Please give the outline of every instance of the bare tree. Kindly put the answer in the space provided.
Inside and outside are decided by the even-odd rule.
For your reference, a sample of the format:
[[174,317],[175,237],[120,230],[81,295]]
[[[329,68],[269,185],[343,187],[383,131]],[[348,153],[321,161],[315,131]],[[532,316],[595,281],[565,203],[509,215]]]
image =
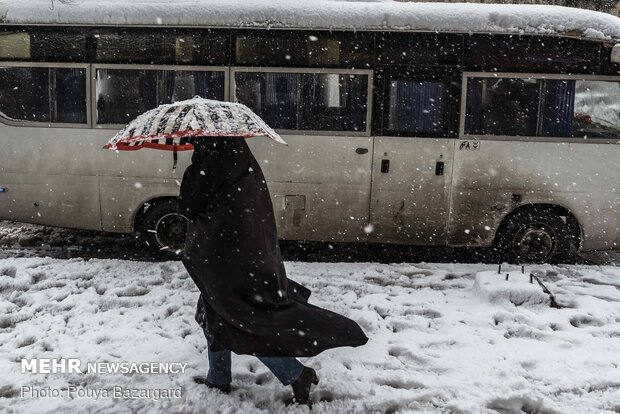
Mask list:
[[596,10],[601,11],[609,12],[613,10],[617,6],[619,2],[616,0],[564,0],[563,5],[571,7],[588,8],[592,8]]
[[[512,4],[537,4],[556,5],[580,8],[596,10],[615,14],[617,15],[620,10],[620,0],[433,0],[436,1],[440,1],[454,3],[466,1],[472,3],[489,3]],[[420,2],[429,0],[397,0],[407,2],[407,1]]]

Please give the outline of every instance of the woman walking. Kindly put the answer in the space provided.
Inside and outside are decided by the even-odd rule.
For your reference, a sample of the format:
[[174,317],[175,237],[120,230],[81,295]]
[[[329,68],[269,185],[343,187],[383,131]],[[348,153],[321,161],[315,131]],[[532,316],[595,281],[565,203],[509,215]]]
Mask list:
[[295,357],[314,356],[327,349],[343,346],[359,346],[367,343],[367,338],[355,322],[338,314],[306,303],[311,291],[287,278],[278,244],[275,221],[270,195],[262,172],[244,139],[236,137],[192,138],[194,151],[191,164],[184,173],[180,195],[180,212],[189,218],[183,263],[201,292],[196,318],[204,330],[208,345],[209,369],[208,376],[196,380],[226,392],[230,391],[230,376],[231,352],[258,356],[284,385],[292,385],[295,403],[308,404],[311,384],[318,384],[318,377],[313,369],[302,365]]

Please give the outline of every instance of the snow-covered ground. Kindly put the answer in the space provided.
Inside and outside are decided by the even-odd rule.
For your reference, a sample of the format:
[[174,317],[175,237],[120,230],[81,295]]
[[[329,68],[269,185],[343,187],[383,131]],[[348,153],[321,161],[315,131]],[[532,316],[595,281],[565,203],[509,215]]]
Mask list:
[[[510,284],[517,284],[521,268],[505,265],[496,279],[497,265],[473,264],[429,264],[318,263],[286,262],[289,276],[314,290],[310,302],[346,315],[360,323],[370,339],[365,347],[335,349],[302,361],[317,369],[321,381],[311,394],[314,413],[393,413],[416,412],[481,413],[581,413],[620,412],[620,267],[599,265],[531,266],[524,270],[539,275],[564,308],[556,310],[543,305],[514,305],[500,291]],[[285,407],[282,401],[288,396],[288,389],[280,385],[257,359],[246,356],[233,357],[233,392],[228,396],[193,383],[190,376],[203,373],[207,367],[205,341],[193,318],[197,291],[180,262],[149,262],[136,260],[30,257],[11,257],[20,249],[9,249],[9,233],[4,232],[4,254],[0,260],[0,412],[15,413],[69,412],[146,413],[253,413],[308,412],[306,407]],[[64,357],[89,362],[187,362],[185,374],[21,374],[21,359]],[[160,399],[21,398],[22,387],[59,389],[70,385],[83,389],[108,389],[114,386],[148,389],[182,389],[182,398]],[[24,245],[41,243],[34,229],[30,239],[21,240]],[[61,234],[48,229],[48,239]],[[506,272],[512,273],[508,283],[504,280]]]

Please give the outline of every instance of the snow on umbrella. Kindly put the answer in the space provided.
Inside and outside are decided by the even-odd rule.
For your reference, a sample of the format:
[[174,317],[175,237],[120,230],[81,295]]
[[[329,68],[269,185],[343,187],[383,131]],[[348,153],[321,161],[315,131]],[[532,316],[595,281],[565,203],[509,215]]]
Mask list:
[[266,136],[282,144],[287,143],[257,115],[243,104],[204,99],[197,96],[191,99],[170,104],[161,105],[140,115],[119,132],[105,145],[103,149],[122,150],[137,150],[143,148],[150,148],[164,150],[192,150],[193,146],[188,141],[188,137],[207,136],[245,137]]

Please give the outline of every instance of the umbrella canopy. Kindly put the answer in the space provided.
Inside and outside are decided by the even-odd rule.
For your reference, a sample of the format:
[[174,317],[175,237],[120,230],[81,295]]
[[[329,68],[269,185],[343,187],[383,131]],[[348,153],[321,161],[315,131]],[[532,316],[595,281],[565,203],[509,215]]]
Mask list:
[[258,136],[266,136],[282,144],[287,143],[257,115],[243,104],[204,99],[198,96],[188,100],[162,105],[140,115],[114,136],[104,147],[105,149],[120,150],[137,150],[145,147],[163,150],[193,150],[192,146],[186,138],[201,136],[253,137]]

